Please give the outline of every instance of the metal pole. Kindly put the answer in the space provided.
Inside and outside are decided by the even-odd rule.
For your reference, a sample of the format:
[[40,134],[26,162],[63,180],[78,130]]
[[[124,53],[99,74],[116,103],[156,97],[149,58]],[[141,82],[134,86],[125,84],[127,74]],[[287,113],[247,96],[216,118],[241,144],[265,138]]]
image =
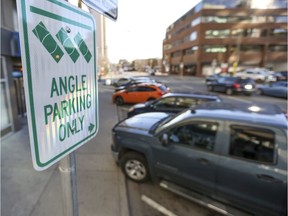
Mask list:
[[76,161],[75,152],[72,152],[67,156],[61,160],[60,159],[59,168],[61,179],[62,190],[63,204],[63,216],[79,216],[78,206],[77,191],[77,186],[76,165]]

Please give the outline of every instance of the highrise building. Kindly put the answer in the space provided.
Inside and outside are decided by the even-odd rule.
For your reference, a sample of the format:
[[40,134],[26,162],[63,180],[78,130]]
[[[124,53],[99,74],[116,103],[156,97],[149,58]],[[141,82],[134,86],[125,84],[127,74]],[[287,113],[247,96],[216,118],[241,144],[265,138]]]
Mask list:
[[203,0],[168,27],[166,32],[166,36],[163,42],[163,66],[162,70],[171,74],[201,76],[208,75],[215,72],[233,72],[233,65],[236,69],[251,67],[267,67],[275,71],[282,70],[287,70],[287,0]]

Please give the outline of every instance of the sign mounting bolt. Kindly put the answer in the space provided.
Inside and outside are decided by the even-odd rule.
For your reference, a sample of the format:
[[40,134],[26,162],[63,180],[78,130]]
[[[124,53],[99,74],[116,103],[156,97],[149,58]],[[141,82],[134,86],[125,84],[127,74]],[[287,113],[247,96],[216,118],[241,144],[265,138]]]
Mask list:
[[66,25],[65,29],[67,33],[71,33],[71,29],[67,26]]

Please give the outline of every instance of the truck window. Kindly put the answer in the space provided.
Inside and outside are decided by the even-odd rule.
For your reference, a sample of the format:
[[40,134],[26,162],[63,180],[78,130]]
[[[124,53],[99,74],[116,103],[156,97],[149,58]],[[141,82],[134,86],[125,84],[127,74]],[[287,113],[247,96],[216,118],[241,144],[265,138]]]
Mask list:
[[232,125],[230,128],[230,149],[229,153],[230,155],[239,157],[260,162],[272,163],[274,162],[275,140],[275,134],[272,130],[251,127],[245,126]]
[[173,144],[180,144],[189,147],[193,147],[201,149],[201,150],[212,151],[214,147],[216,136],[216,135],[218,128],[218,124],[216,123],[197,122],[197,123],[190,124],[184,125],[174,129],[170,135],[169,137],[169,141]]

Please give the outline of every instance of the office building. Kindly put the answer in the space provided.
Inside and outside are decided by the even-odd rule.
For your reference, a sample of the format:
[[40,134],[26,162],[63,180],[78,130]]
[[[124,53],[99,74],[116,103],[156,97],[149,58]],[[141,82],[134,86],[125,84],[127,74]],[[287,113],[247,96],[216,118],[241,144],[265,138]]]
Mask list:
[[267,67],[275,71],[283,70],[287,70],[287,0],[212,0],[203,0],[168,27],[166,32],[166,36],[163,42],[163,64],[162,71],[166,71],[170,74],[199,76],[203,76],[218,72],[233,72],[242,68],[253,67]]

